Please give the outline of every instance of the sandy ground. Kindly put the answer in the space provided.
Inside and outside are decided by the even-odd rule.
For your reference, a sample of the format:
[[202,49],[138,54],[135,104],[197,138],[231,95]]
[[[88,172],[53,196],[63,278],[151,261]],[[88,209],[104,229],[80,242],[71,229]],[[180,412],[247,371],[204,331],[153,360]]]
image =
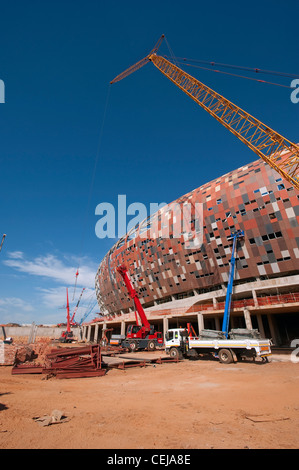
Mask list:
[[[104,377],[66,379],[48,378],[43,375],[12,375],[10,366],[0,366],[0,448],[5,449],[245,449],[294,449],[299,447],[299,364],[273,357],[268,364],[244,362],[222,366],[217,360],[187,360],[177,363],[166,363],[122,370],[109,370]],[[58,408],[68,419],[64,422],[43,427],[33,418],[49,415]]]

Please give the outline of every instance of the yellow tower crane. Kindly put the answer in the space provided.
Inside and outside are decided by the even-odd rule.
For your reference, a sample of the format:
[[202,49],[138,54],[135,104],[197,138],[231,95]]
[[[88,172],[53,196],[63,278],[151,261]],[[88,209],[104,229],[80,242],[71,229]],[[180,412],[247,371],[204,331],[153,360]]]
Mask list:
[[293,143],[233,103],[196,79],[169,61],[161,56],[157,55],[158,50],[165,35],[162,35],[153,50],[143,59],[127,69],[110,82],[112,84],[121,80],[151,61],[163,74],[183,91],[191,98],[257,154],[261,158],[282,176],[286,180],[299,190],[299,146]]

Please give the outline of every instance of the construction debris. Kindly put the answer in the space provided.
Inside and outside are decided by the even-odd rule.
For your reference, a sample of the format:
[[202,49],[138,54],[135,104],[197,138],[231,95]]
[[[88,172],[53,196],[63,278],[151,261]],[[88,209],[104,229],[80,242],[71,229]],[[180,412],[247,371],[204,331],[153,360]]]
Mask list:
[[12,369],[12,375],[25,374],[46,374],[47,378],[55,377],[60,379],[67,378],[97,377],[105,375],[109,369],[117,368],[118,369],[124,369],[134,367],[144,367],[151,364],[161,364],[165,362],[178,362],[179,358],[165,357],[136,357],[131,354],[127,356],[122,353],[128,351],[122,348],[115,348],[111,349],[106,347],[101,348],[99,344],[80,347],[60,347],[52,350],[43,356],[44,364],[28,362],[20,363],[16,360]]
[[37,417],[31,418],[40,425],[44,427],[44,426],[48,426],[53,424],[57,424],[64,423],[69,421],[69,419],[65,416],[63,414],[60,410],[53,410],[51,414],[52,415],[46,415],[42,417]]
[[245,416],[245,418],[253,422],[258,423],[272,422],[279,421],[289,420],[291,418],[282,416],[274,417],[276,416],[258,415],[253,415],[251,416]]
[[0,365],[8,366],[13,365],[18,362],[20,363],[27,361],[32,360],[34,356],[34,351],[28,346],[20,344],[15,344],[7,343],[4,341],[0,341]]
[[110,358],[104,356],[103,361],[105,365],[109,368],[124,369],[134,367],[145,367],[146,365],[157,364],[161,364],[165,362],[177,362],[180,360],[177,358],[173,358],[169,356],[167,357],[145,358],[146,357],[140,358],[136,357],[120,355],[116,357],[108,357]]
[[106,370],[102,368],[100,345],[90,345],[85,347],[73,348],[58,348],[51,351],[45,358],[45,365],[17,364],[12,368],[12,374],[41,373],[50,376],[56,376],[56,378],[66,378],[85,377],[100,376],[105,375]]

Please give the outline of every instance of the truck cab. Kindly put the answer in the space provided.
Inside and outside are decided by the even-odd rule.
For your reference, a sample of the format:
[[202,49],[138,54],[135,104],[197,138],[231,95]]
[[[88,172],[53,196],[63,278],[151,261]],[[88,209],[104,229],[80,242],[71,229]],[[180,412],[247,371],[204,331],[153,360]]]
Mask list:
[[170,329],[166,332],[165,337],[165,349],[168,350],[172,347],[180,347],[183,339],[186,335],[183,336],[181,333],[185,333],[183,332],[187,331],[181,328],[177,328],[179,329]]
[[140,331],[142,327],[137,325],[129,325],[127,329],[127,338],[136,338],[141,336],[140,333]]

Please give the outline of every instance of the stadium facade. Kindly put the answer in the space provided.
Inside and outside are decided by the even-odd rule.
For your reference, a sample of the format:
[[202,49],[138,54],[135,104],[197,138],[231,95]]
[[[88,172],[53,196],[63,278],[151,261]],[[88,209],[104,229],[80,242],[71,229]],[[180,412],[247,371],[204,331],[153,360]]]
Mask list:
[[[275,345],[289,345],[291,341],[299,336],[299,193],[266,163],[258,160],[229,173],[192,191],[139,224],[116,243],[103,259],[97,271],[95,283],[97,299],[104,319],[88,326],[85,334],[91,339],[98,339],[99,325],[123,334],[128,324],[135,321],[134,308],[121,278],[115,269],[121,264],[126,265],[140,300],[150,321],[162,332],[172,326],[184,326],[190,321],[196,329],[209,328],[221,329],[229,270],[232,244],[229,240],[231,233],[243,229],[245,237],[238,245],[231,318],[231,327],[258,327],[263,337],[271,337]],[[189,234],[184,232],[179,236],[175,235],[176,214],[172,207],[187,205],[193,208],[200,203],[202,210],[202,225],[196,228],[196,220],[191,220],[191,228],[198,236],[201,229],[201,243],[190,245]]]

